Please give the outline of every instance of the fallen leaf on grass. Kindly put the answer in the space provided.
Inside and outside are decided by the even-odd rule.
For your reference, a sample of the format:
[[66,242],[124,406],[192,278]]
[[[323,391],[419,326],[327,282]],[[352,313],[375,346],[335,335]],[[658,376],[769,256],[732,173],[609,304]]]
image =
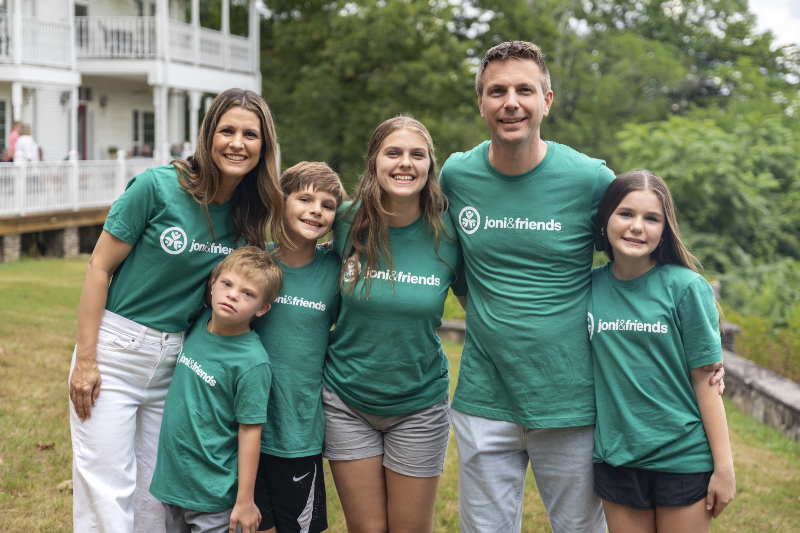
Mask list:
[[52,443],[48,444],[42,444],[36,443],[36,444],[38,451],[41,451],[54,448],[55,444],[53,441]]
[[56,488],[60,491],[69,490],[70,493],[74,492],[73,491],[73,484],[72,480],[67,480],[58,484]]

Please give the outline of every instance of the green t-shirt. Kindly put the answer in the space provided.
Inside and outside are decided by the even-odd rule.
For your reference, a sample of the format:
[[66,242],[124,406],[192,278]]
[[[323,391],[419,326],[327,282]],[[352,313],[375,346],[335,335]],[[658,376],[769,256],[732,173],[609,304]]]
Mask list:
[[175,168],[171,166],[152,167],[128,182],[126,190],[113,204],[104,226],[105,230],[133,247],[130,253],[114,274],[109,289],[106,309],[148,327],[167,332],[180,332],[186,330],[203,307],[206,282],[213,268],[236,247],[233,242],[237,231],[231,216],[231,203],[208,206],[216,240],[213,242],[200,205],[180,186]]
[[331,326],[336,320],[339,308],[338,282],[339,259],[333,251],[317,248],[315,259],[305,266],[294,268],[281,264],[284,275],[283,289],[268,313],[253,322],[252,327],[258,334],[269,356],[272,367],[272,385],[268,409],[270,415],[262,430],[262,452],[282,457],[305,457],[321,453],[324,439],[325,419],[321,396],[321,383]]
[[[450,218],[446,214],[443,218],[448,237],[443,237],[438,249],[438,258],[434,250],[434,236],[426,229],[422,216],[408,226],[388,228],[394,270],[390,273],[387,266],[379,262],[373,272],[366,272],[366,257],[357,262],[351,256],[350,243],[344,248],[351,222],[337,220],[334,236],[334,249],[342,258],[344,264],[341,311],[331,337],[323,378],[324,384],[351,407],[375,416],[397,416],[432,406],[445,398],[449,388],[449,363],[436,332],[440,325],[448,289],[455,279],[454,270],[459,268],[460,250]],[[351,295],[353,268],[365,270]],[[369,298],[362,290],[367,274],[371,279]]]
[[658,471],[677,473],[699,473],[713,470],[713,461],[691,381],[690,369],[722,361],[717,312],[712,289],[700,275],[682,266],[658,264],[646,273],[632,280],[619,280],[613,275],[610,263],[593,271],[591,295],[588,306],[588,326],[592,349],[597,407],[594,461]]
[[512,422],[528,428],[566,427],[593,424],[596,418],[589,339],[577,333],[585,327],[585,308],[590,286],[593,246],[597,242],[596,215],[599,203],[614,175],[601,160],[592,159],[562,145],[550,141],[544,159],[533,169],[521,175],[504,175],[488,162],[489,140],[469,152],[453,154],[443,167],[439,181],[450,202],[449,212],[457,229],[463,251],[468,289],[467,330],[453,408],[475,416]]
[[252,331],[238,336],[219,336],[208,332],[207,325],[212,311],[206,310],[198,319],[185,340],[166,399],[158,447],[158,454],[150,491],[160,501],[201,512],[214,513],[230,509],[236,503],[238,472],[238,424],[263,424],[267,418],[267,400],[270,392],[271,374],[270,362],[257,334]]

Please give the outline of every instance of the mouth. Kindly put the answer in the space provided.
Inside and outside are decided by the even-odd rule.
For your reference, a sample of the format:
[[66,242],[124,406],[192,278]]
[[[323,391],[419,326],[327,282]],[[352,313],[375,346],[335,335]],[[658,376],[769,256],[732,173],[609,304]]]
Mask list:
[[393,180],[399,183],[408,183],[413,182],[416,178],[413,176],[409,174],[395,174],[391,176]]
[[307,219],[301,219],[301,222],[305,224],[314,228],[319,228],[323,227],[323,224],[319,222],[313,220]]
[[500,119],[499,121],[504,124],[518,124],[526,120],[526,118],[525,117],[521,117],[519,118],[512,118]]
[[232,162],[239,162],[243,161],[248,158],[247,157],[243,155],[228,154],[224,154],[224,157],[228,160]]
[[632,244],[639,245],[645,244],[645,241],[639,239],[633,238],[629,238],[623,237],[623,240]]
[[233,313],[236,313],[236,310],[229,304],[222,302],[221,302],[217,305],[220,307]]

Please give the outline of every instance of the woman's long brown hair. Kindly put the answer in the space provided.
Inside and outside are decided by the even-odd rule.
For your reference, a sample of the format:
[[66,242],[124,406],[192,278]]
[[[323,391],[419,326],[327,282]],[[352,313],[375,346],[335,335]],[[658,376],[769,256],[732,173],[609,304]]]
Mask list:
[[[608,224],[611,216],[625,197],[633,191],[652,191],[660,199],[665,217],[664,229],[662,235],[663,242],[651,253],[651,257],[665,264],[674,264],[682,266],[698,273],[703,269],[700,262],[689,250],[682,241],[676,215],[676,210],[672,196],[665,182],[654,172],[647,170],[634,170],[621,175],[611,182],[600,204],[597,215],[598,225],[602,230],[602,239],[604,252],[610,261],[614,261],[614,254],[608,238]],[[715,298],[715,304],[719,314],[719,327],[722,332],[722,310]]]
[[211,104],[202,123],[195,153],[186,160],[176,160],[171,163],[176,167],[181,185],[203,208],[203,213],[213,240],[216,240],[207,205],[214,202],[221,188],[222,174],[212,158],[213,139],[220,119],[225,112],[235,107],[245,108],[258,116],[261,128],[262,145],[258,163],[242,180],[234,192],[232,199],[233,205],[232,216],[236,229],[235,243],[241,239],[247,244],[266,249],[268,229],[276,242],[285,242],[285,236],[281,223],[284,210],[284,201],[278,178],[277,165],[277,141],[273,117],[265,101],[253,91],[232,88],[218,95]]
[[[434,251],[438,257],[438,249],[443,236],[454,238],[447,235],[442,218],[443,213],[447,210],[448,201],[439,188],[436,160],[432,138],[423,124],[414,118],[407,116],[399,116],[387,120],[380,124],[373,133],[368,146],[366,169],[356,189],[352,204],[345,212],[343,217],[346,221],[352,217],[352,223],[343,248],[342,275],[347,267],[348,259],[352,257],[360,258],[366,255],[367,261],[364,269],[356,269],[356,275],[350,287],[351,296],[358,282],[366,272],[374,271],[377,263],[381,262],[392,272],[393,260],[389,236],[389,213],[383,205],[383,197],[384,193],[377,180],[376,161],[386,137],[403,128],[418,134],[426,141],[430,163],[426,183],[420,194],[420,205],[426,230],[434,236]],[[371,278],[367,276],[363,287],[369,299]]]

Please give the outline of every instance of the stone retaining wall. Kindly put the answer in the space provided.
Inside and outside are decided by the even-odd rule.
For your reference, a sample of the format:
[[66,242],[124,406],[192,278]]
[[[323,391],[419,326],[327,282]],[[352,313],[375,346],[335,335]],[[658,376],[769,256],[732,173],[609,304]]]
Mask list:
[[[777,428],[795,440],[800,441],[800,384],[794,382],[785,377],[737,355],[732,351],[735,346],[735,335],[740,331],[738,326],[726,322],[725,327],[726,334],[723,338],[723,358],[726,372],[725,379],[726,386],[725,395],[735,403],[746,413],[761,422]],[[460,320],[452,320],[444,319],[438,333],[440,337],[456,342],[463,342],[466,329],[465,323]]]

